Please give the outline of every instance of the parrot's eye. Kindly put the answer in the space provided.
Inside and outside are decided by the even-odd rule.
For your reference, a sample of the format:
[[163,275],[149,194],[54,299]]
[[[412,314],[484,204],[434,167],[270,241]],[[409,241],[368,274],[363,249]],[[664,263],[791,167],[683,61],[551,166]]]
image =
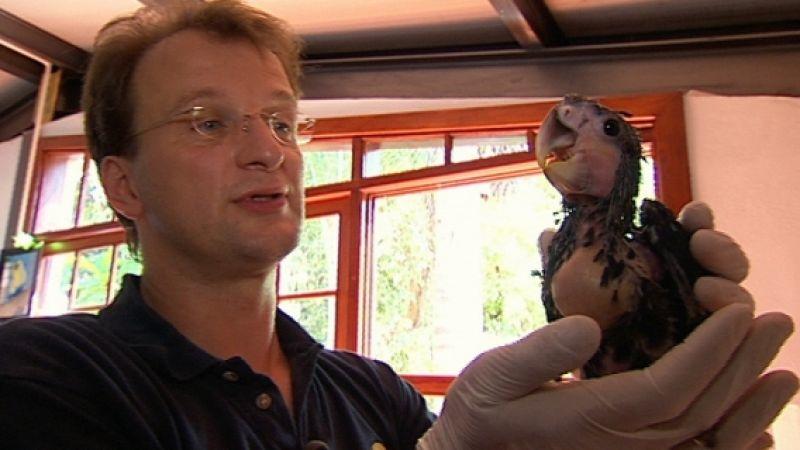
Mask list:
[[606,135],[613,137],[619,135],[621,130],[620,125],[618,121],[614,119],[607,119],[603,124],[603,130]]

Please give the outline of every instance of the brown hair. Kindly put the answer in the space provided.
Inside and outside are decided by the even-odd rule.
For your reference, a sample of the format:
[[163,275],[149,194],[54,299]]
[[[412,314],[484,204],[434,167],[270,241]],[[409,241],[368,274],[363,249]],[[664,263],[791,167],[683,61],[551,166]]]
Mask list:
[[[267,13],[234,0],[214,0],[207,2],[180,0],[163,7],[144,7],[129,15],[112,20],[101,29],[95,40],[94,51],[87,71],[82,98],[82,106],[85,113],[84,127],[91,155],[98,167],[105,156],[116,155],[135,156],[135,139],[129,139],[133,132],[134,105],[130,95],[132,76],[141,57],[153,46],[165,38],[182,30],[195,29],[211,33],[225,39],[246,39],[260,49],[273,52],[281,62],[294,92],[299,96],[300,61],[301,41],[285,22]],[[134,222],[118,213],[119,219],[125,228],[131,253],[138,256],[138,237]]]

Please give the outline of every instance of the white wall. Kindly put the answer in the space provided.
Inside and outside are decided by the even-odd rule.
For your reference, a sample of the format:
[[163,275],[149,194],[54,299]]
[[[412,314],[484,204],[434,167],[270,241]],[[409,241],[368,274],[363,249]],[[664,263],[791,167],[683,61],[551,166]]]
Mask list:
[[[793,317],[796,327],[800,327],[800,178],[800,97],[725,97],[690,91],[685,97],[685,108],[693,198],[709,203],[714,210],[717,228],[733,236],[749,255],[751,271],[743,285],[755,296],[757,312],[782,311]],[[798,432],[800,428],[800,395],[795,397],[794,404],[781,418],[774,432],[787,445],[776,448],[799,449]],[[792,370],[800,375],[800,334],[794,333],[771,367]],[[792,441],[785,433],[792,433]]]
[[21,136],[11,140],[0,143],[0,248],[5,244],[5,239],[14,192],[17,175],[17,171],[23,140]]

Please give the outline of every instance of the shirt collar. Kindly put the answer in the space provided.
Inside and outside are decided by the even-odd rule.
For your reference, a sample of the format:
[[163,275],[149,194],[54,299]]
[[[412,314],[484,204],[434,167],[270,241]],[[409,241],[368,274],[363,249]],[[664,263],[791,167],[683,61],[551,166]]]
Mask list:
[[[112,303],[99,312],[99,321],[113,332],[144,358],[157,370],[164,372],[181,381],[185,381],[197,376],[213,366],[220,364],[221,360],[209,354],[186,338],[167,321],[145,303],[141,295],[139,276],[126,275],[123,280],[122,288]],[[322,347],[298,324],[278,308],[276,319],[276,331],[281,347],[292,365],[293,373],[308,373]]]

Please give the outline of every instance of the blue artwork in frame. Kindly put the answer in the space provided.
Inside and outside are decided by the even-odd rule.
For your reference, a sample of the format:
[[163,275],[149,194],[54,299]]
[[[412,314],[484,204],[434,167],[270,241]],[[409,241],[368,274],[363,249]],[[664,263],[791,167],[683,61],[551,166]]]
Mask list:
[[31,303],[36,284],[36,278],[41,251],[37,249],[30,250],[12,249],[4,249],[0,261],[0,319],[5,318],[30,315]]

